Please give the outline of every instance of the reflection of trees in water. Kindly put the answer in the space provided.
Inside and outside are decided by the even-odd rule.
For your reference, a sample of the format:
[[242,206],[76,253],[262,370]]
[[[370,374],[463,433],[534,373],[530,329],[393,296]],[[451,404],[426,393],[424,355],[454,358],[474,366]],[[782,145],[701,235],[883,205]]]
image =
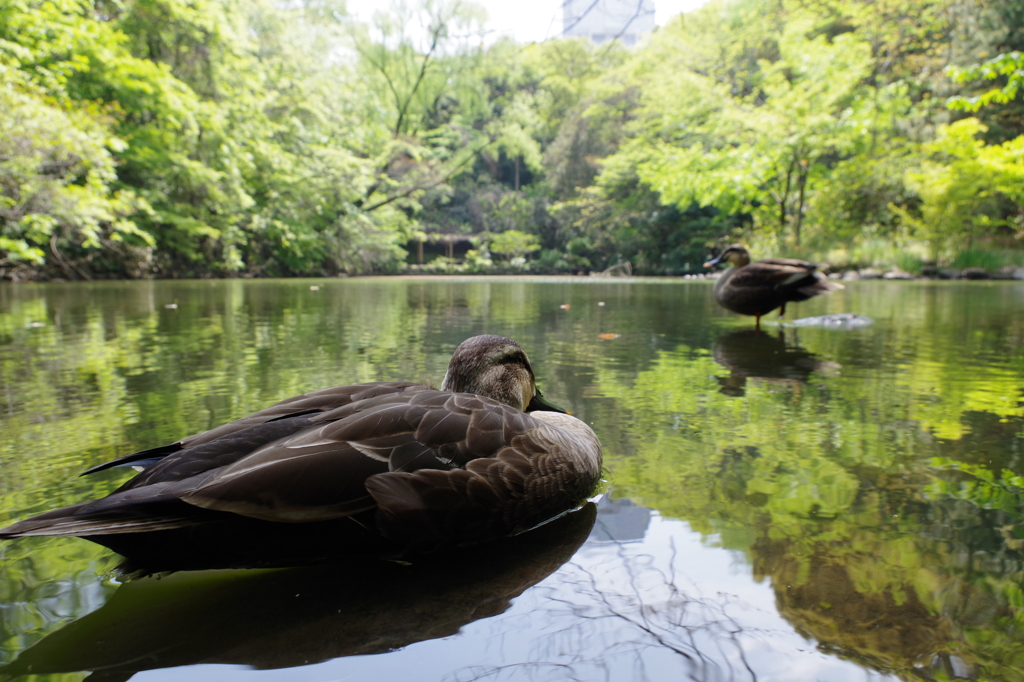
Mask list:
[[852,658],[880,671],[899,673],[908,672],[918,663],[928,660],[950,641],[950,625],[928,604],[923,603],[914,584],[907,582],[872,584],[884,570],[871,555],[829,554],[828,543],[815,543],[820,552],[806,555],[807,546],[798,547],[788,539],[774,540],[764,536],[751,549],[755,578],[771,578],[779,611],[801,634],[819,641],[819,649]]
[[842,541],[778,539],[763,537],[751,548],[755,578],[771,578],[779,612],[801,633],[818,641],[818,648],[856,661],[880,671],[930,680],[960,679],[987,680],[1019,679],[1024,652],[1019,633],[1019,598],[1022,573],[1002,574],[992,570],[997,557],[985,556],[951,532],[947,554],[930,554],[931,539],[915,538],[909,543],[896,542],[895,550],[884,547],[884,542],[862,535]]
[[933,492],[938,489],[917,484],[903,487],[883,476],[874,480],[878,487],[862,492],[858,513],[848,518],[824,519],[800,536],[765,532],[749,548],[755,579],[770,578],[780,613],[802,633],[819,641],[819,648],[860,662],[877,670],[930,680],[961,679],[1016,679],[1021,677],[1024,652],[1019,623],[1024,622],[1020,584],[1024,579],[1020,551],[1003,540],[999,530],[1010,518],[1006,513]]
[[[985,486],[975,479],[959,499],[945,489],[925,486],[929,477],[863,471],[857,503],[844,515],[824,516],[810,512],[800,525],[775,525],[768,518],[754,528],[752,542],[744,548],[757,583],[769,578],[779,614],[803,637],[815,640],[817,651],[904,679],[953,680],[1020,680],[1024,662],[1024,642],[1019,634],[1024,620],[1024,567],[1019,546],[1006,537],[1022,513],[1020,479],[1007,473]],[[561,677],[574,679],[663,677],[664,669],[682,670],[689,679],[755,679],[766,676],[764,660],[748,653],[779,635],[771,629],[755,628],[749,605],[725,595],[707,596],[690,584],[673,546],[670,559],[660,558],[648,540],[637,541],[629,531],[622,542],[589,545],[559,573],[573,589],[551,586],[541,624],[561,623],[535,644],[534,661],[554,661]],[[748,464],[758,453],[743,447],[724,459],[718,475],[729,482],[716,495],[737,491],[719,513],[727,513],[731,506],[752,504],[742,490],[753,473]],[[454,679],[501,679],[517,668],[533,668],[541,678],[537,662],[501,669],[464,671]],[[1010,491],[1017,513],[983,508]],[[962,464],[947,475],[962,478],[977,470]],[[620,503],[617,511],[641,509]]]
[[[676,457],[674,472],[688,471],[676,486],[666,485],[670,472],[658,478],[639,467],[644,485],[633,488],[661,510],[673,510],[703,532],[720,532],[725,545],[741,550],[752,560],[755,579],[770,578],[780,613],[802,633],[821,642],[818,647],[884,672],[927,679],[1024,679],[1024,589],[1024,477],[1017,475],[1023,420],[979,412],[961,413],[965,433],[959,439],[922,438],[917,444],[917,461],[904,455],[902,467],[855,452],[824,453],[817,443],[789,451],[766,439],[762,448],[723,438],[712,457]],[[910,426],[883,436],[897,440]],[[918,460],[941,453],[949,459]]]
[[[611,620],[615,636],[605,643],[605,656],[623,655],[634,660],[635,672],[633,679],[646,679],[644,653],[652,649],[671,652],[689,677],[700,680],[717,679],[757,679],[756,674],[746,659],[739,637],[745,630],[727,613],[731,600],[728,595],[721,595],[716,599],[696,598],[681,590],[676,583],[676,577],[642,561],[630,560],[620,554],[623,569],[615,587],[602,584],[602,576],[578,564],[571,565],[570,570],[579,571],[583,579],[576,583],[580,591],[595,596],[595,602],[580,614],[584,620]],[[647,598],[660,591],[656,600],[650,602]]]
[[[598,589],[596,576],[582,576],[576,587],[582,592],[589,589],[598,601],[584,608],[578,601],[563,601],[563,605],[574,608],[577,620],[563,630],[551,635],[552,642],[536,651],[537,660],[489,668],[473,668],[456,673],[452,678],[461,682],[468,680],[501,679],[507,675],[550,668],[560,670],[559,679],[585,680],[622,678],[615,672],[625,666],[630,667],[629,680],[651,680],[647,668],[665,666],[664,660],[650,661],[652,649],[673,654],[688,680],[756,680],[758,676],[744,659],[743,649],[738,640],[741,629],[723,613],[727,605],[686,598],[681,592],[676,603],[669,599],[654,608],[637,608],[628,595],[610,593]],[[719,618],[703,620],[694,615],[698,609],[705,614],[714,608],[719,610]],[[594,624],[600,620],[614,620],[611,628]],[[733,652],[722,651],[725,642],[732,644]],[[605,636],[595,636],[595,630],[605,630]],[[581,652],[566,657],[567,649]],[[556,596],[552,602],[561,602]]]
[[817,640],[819,649],[889,674],[930,680],[961,679],[994,680],[1024,679],[1024,556],[1024,478],[1010,471],[1020,450],[1020,419],[991,428],[992,415],[963,414],[970,428],[961,439],[934,439],[922,445],[922,455],[948,453],[949,459],[931,459],[931,466],[885,466],[819,452],[787,452],[769,442],[763,447],[719,442],[715,458],[670,460],[691,470],[673,487],[669,474],[657,479],[637,465],[648,485],[632,489],[659,492],[650,501],[664,511],[679,506],[677,514],[705,533],[719,533],[724,545],[743,551],[752,563],[755,579],[770,578],[779,612],[803,635]]
[[537,607],[521,617],[523,629],[532,627],[544,630],[534,638],[523,662],[492,667],[476,666],[459,670],[446,679],[462,682],[473,680],[536,679],[594,680],[605,679],[687,679],[705,682],[760,679],[785,669],[786,650],[776,650],[773,640],[787,633],[772,625],[784,625],[736,596],[725,593],[703,594],[700,587],[689,579],[683,556],[672,539],[664,551],[649,552],[652,543],[589,544],[558,572],[557,579],[535,588]]
[[70,547],[67,540],[48,538],[33,538],[24,543],[7,544],[0,549],[0,666],[10,660],[17,651],[25,649],[43,637],[47,632],[100,607],[115,590],[115,586],[96,577],[113,570],[117,560],[101,547],[80,540]]

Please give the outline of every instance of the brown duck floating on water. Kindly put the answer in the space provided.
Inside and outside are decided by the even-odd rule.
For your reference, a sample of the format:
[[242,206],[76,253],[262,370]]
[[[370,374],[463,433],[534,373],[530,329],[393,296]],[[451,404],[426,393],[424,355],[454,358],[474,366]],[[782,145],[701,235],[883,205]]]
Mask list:
[[759,330],[760,317],[781,306],[780,317],[784,315],[787,302],[802,302],[820,294],[826,294],[844,287],[840,284],[828,281],[825,275],[817,270],[817,265],[805,261],[793,259],[765,259],[751,263],[749,252],[740,244],[729,245],[718,257],[704,263],[705,267],[712,267],[726,261],[734,266],[720,276],[714,286],[714,294],[717,302],[726,309],[744,315],[752,315],[756,317],[755,327]]
[[534,374],[524,350],[509,338],[487,335],[466,339],[453,354],[440,390],[416,383],[384,382],[336,387],[290,398],[249,416],[165,446],[132,454],[87,470],[87,474],[118,466],[134,466],[142,472],[102,499],[47,512],[0,530],[0,538],[44,535],[85,537],[127,556],[167,565],[178,551],[218,549],[229,553],[237,540],[241,562],[264,549],[287,564],[289,553],[335,555],[370,552],[394,556],[487,540],[525,531],[581,504],[593,491],[601,471],[601,445],[592,430],[583,422],[546,403],[536,388]]

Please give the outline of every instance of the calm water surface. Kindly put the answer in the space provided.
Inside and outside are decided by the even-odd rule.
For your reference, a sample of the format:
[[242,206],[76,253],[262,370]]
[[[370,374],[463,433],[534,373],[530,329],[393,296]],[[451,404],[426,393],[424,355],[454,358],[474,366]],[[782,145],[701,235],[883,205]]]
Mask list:
[[593,425],[605,447],[607,492],[595,505],[506,543],[415,563],[269,570],[188,572],[124,582],[116,575],[117,556],[81,539],[34,538],[0,543],[0,667],[0,678],[30,674],[43,680],[137,680],[319,681],[338,680],[1024,680],[1024,284],[862,282],[790,309],[791,318],[851,311],[874,318],[874,325],[851,331],[770,326],[755,336],[751,321],[715,308],[708,283],[670,281],[512,280],[398,280],[390,279],[56,284],[0,286],[0,523],[107,493],[130,475],[120,470],[76,478],[88,466],[218,425],[291,395],[343,383],[398,379],[439,383],[451,350],[467,336],[487,332],[515,337],[531,355],[544,394]]

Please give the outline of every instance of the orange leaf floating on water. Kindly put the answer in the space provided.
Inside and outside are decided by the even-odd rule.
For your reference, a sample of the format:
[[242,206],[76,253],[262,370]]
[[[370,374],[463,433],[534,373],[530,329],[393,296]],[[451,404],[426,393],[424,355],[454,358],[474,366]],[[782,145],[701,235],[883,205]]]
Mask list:
[[570,304],[562,304],[558,307],[560,307],[560,309],[566,310],[570,309]]
[[607,340],[611,340],[616,339],[621,337],[621,334],[611,333],[603,333],[599,334],[599,338]]

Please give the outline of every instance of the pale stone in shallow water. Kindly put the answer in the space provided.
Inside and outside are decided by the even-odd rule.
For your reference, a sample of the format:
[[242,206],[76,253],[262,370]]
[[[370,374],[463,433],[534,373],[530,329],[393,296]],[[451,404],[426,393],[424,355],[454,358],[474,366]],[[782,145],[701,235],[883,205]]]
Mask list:
[[839,313],[798,319],[785,326],[804,327],[821,327],[834,330],[847,330],[860,328],[868,326],[874,323],[873,319],[862,315],[850,313]]

